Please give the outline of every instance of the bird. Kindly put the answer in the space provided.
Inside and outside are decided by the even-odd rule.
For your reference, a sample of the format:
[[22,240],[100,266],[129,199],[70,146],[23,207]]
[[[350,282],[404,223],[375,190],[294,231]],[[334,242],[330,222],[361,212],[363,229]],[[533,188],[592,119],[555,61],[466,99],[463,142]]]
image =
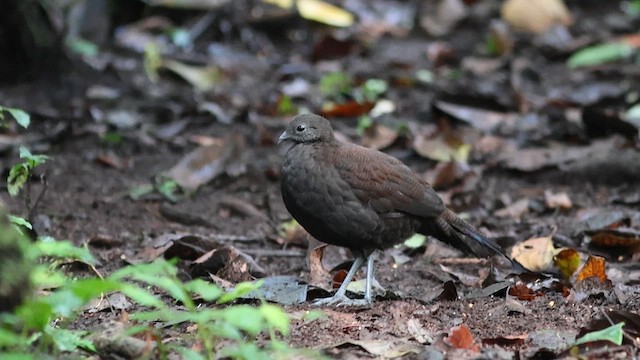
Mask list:
[[[310,113],[295,116],[278,139],[278,144],[290,143],[282,161],[281,182],[282,198],[287,209],[296,221],[312,236],[322,242],[350,249],[354,257],[352,265],[341,285],[333,296],[317,300],[314,305],[359,306],[371,306],[373,302],[371,288],[374,277],[374,265],[375,253],[400,243],[416,233],[432,236],[461,250],[483,257],[499,254],[508,258],[502,248],[446,207],[439,196],[430,185],[400,160],[377,150],[338,141],[328,120],[322,116]],[[366,260],[366,278],[364,299],[351,299],[346,296],[347,286]]]

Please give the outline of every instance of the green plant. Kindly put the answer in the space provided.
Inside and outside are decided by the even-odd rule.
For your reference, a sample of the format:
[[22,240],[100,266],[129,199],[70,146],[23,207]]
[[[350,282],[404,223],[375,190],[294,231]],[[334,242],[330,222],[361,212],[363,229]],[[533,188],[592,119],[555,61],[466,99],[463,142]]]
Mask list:
[[49,158],[48,156],[39,154],[33,154],[26,148],[21,146],[19,150],[20,152],[20,157],[23,161],[14,165],[11,167],[7,181],[7,185],[8,191],[11,196],[16,196],[28,181],[32,174],[35,168],[45,163]]
[[[185,335],[184,340],[190,340],[201,345],[202,351],[198,352],[181,344],[164,344],[158,341],[157,348],[159,358],[166,358],[169,352],[175,352],[192,359],[211,359],[221,354],[236,359],[267,359],[279,356],[284,357],[294,351],[276,337],[289,334],[289,318],[280,307],[263,302],[257,306],[228,304],[261,287],[262,282],[240,283],[231,292],[225,292],[213,284],[200,279],[183,282],[177,277],[178,269],[171,263],[164,260],[124,267],[105,278],[92,277],[80,279],[74,278],[59,270],[59,261],[69,262],[69,258],[82,263],[94,264],[93,258],[86,248],[78,248],[67,242],[45,238],[36,242],[29,249],[29,257],[32,261],[45,257],[55,261],[35,266],[31,273],[32,282],[39,290],[56,289],[43,296],[32,296],[12,313],[5,313],[0,316],[0,357],[19,354],[25,359],[39,358],[42,354],[59,355],[63,353],[80,351],[99,352],[92,340],[90,332],[69,329],[68,325],[77,317],[77,313],[91,300],[99,298],[107,293],[120,292],[145,309],[132,313],[131,318],[142,326],[135,326],[127,332],[127,336],[152,329],[151,324],[159,322],[167,327],[187,322],[196,326],[197,330],[194,335]],[[262,348],[257,345],[258,335],[266,331],[270,340]],[[212,307],[198,306],[194,298],[215,303]],[[172,300],[169,305],[160,299],[168,297]]]
[[18,124],[24,128],[28,128],[30,124],[30,118],[29,114],[20,109],[2,106],[0,106],[0,127],[8,126],[4,116],[4,112],[8,112],[15,119]]

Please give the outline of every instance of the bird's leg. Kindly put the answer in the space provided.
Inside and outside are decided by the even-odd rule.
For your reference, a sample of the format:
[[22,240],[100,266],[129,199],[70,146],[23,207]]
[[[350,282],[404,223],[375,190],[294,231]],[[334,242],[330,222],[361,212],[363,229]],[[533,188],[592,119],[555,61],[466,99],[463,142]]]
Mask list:
[[375,252],[372,252],[367,258],[366,278],[365,291],[364,299],[369,305],[372,304],[372,283],[374,279],[374,268]]
[[[353,264],[350,269],[338,290],[336,292],[332,297],[320,299],[312,304],[316,306],[325,305],[354,306],[359,306],[371,304],[371,300],[367,301],[366,299],[351,299],[346,296],[347,286],[361,266],[364,260],[364,256],[359,256],[354,259]],[[371,297],[369,289],[369,298]],[[367,269],[367,274],[370,272]],[[368,280],[366,284],[369,284]]]

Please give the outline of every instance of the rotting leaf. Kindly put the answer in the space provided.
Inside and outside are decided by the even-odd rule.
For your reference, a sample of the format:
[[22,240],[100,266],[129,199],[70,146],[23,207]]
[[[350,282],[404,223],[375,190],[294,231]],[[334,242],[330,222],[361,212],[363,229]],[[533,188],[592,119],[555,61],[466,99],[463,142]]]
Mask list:
[[561,273],[565,279],[569,279],[575,272],[578,268],[580,264],[580,257],[578,252],[574,249],[564,249],[555,255],[554,259],[554,263]]
[[603,257],[592,255],[590,255],[578,275],[576,281],[577,282],[583,281],[585,279],[591,277],[597,277],[600,281],[605,282],[607,278],[605,270],[605,260]]
[[475,342],[472,334],[468,326],[464,324],[456,327],[451,328],[448,335],[444,340],[445,343],[455,348],[469,350],[477,352],[481,349]]

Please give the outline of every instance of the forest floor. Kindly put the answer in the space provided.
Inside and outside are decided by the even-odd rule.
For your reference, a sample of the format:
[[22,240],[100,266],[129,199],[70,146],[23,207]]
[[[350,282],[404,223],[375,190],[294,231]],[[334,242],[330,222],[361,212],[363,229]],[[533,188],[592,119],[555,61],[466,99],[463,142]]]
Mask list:
[[[296,20],[284,34],[269,27],[250,26],[256,43],[248,44],[234,37],[226,41],[212,41],[209,60],[219,77],[211,90],[201,90],[164,69],[155,83],[144,72],[141,53],[114,47],[72,69],[58,76],[0,89],[3,104],[21,108],[33,115],[31,128],[10,134],[34,151],[51,157],[39,172],[46,175],[47,189],[31,220],[38,234],[87,245],[98,260],[97,270],[105,275],[128,264],[150,261],[159,256],[182,258],[179,265],[190,277],[194,257],[179,244],[196,244],[204,251],[229,245],[252,258],[256,266],[247,270],[224,267],[213,275],[231,282],[283,276],[311,283],[300,302],[290,297],[280,302],[291,318],[291,334],[285,339],[291,346],[320,349],[331,358],[356,359],[393,357],[420,358],[557,358],[579,353],[590,358],[626,358],[640,354],[631,339],[618,346],[571,347],[577,336],[603,328],[601,319],[626,322],[626,335],[640,332],[640,268],[637,251],[640,243],[640,157],[637,125],[617,115],[629,106],[629,95],[640,91],[637,64],[568,70],[564,63],[574,44],[555,44],[551,56],[540,35],[516,39],[514,48],[501,56],[483,54],[490,19],[497,16],[495,1],[492,9],[482,11],[469,4],[471,15],[436,41],[415,28],[403,36],[389,35],[366,42],[353,33],[343,42],[329,29]],[[526,240],[545,237],[557,248],[575,249],[583,264],[590,254],[605,258],[606,273],[579,282],[575,275],[564,280],[552,263],[545,271],[550,276],[513,276],[504,261],[467,258],[431,238],[415,246],[403,245],[378,254],[375,277],[386,290],[369,308],[320,308],[325,316],[311,321],[303,320],[313,298],[327,295],[323,291],[350,258],[346,250],[309,244],[302,233],[281,231],[290,218],[279,193],[280,163],[285,150],[274,143],[295,112],[288,105],[326,114],[342,139],[375,147],[402,159],[436,187],[449,206],[510,251]],[[609,6],[605,17],[595,4],[574,8],[573,42],[588,33],[596,19],[616,17],[619,11]],[[83,313],[73,326],[85,329],[138,310],[130,304],[125,309]],[[160,175],[171,176],[198,189],[165,195],[141,190],[148,185],[167,184]],[[366,105],[354,101],[368,79],[382,79],[389,87]],[[349,89],[337,95],[317,90],[331,71],[345,75]],[[0,151],[2,178],[19,157],[6,145]],[[195,162],[207,163],[213,175],[203,180],[200,165],[175,166],[193,150]],[[0,197],[12,213],[26,215],[28,210],[21,198]],[[624,32],[606,22],[589,44]],[[375,117],[369,111],[378,104],[392,104],[394,110]],[[323,109],[329,98],[349,109]],[[287,38],[289,32],[304,33],[308,41]],[[472,342],[454,339],[469,328]],[[31,183],[32,199],[41,191],[42,183]],[[361,115],[369,115],[374,124],[367,127]],[[202,61],[184,54],[173,59]],[[499,284],[493,291],[480,290],[491,283]],[[534,256],[548,256],[544,247]],[[179,336],[167,329],[166,336]]]

